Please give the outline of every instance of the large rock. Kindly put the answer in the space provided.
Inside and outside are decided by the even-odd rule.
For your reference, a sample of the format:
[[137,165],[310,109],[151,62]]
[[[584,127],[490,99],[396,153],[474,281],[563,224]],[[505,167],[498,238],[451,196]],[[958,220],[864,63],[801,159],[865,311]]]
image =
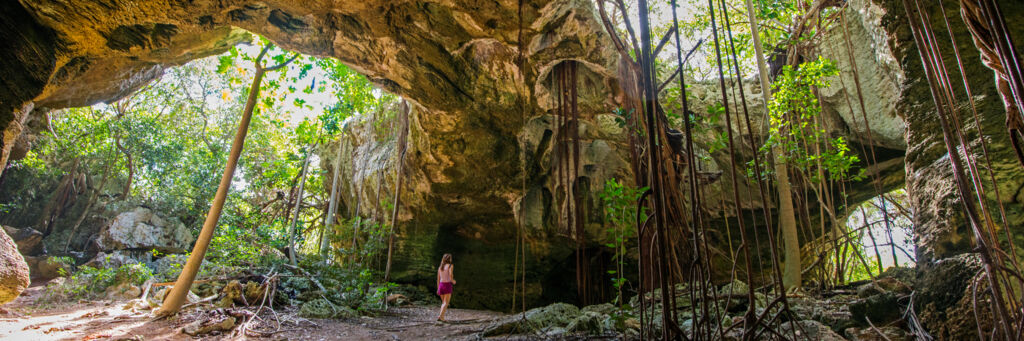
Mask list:
[[25,228],[17,228],[6,226],[2,228],[16,243],[21,254],[27,256],[35,256],[45,252],[45,248],[43,242],[43,234],[35,229],[27,227]]
[[235,327],[237,321],[236,317],[223,314],[210,314],[214,317],[197,320],[188,324],[182,328],[182,332],[191,336],[201,336],[207,334],[223,332],[229,331]]
[[48,280],[69,275],[72,269],[69,263],[52,256],[42,256],[40,257],[35,257],[30,261],[28,256],[25,260],[29,263],[31,270],[31,276],[34,278],[44,280]]
[[99,269],[109,268],[116,269],[123,265],[140,263],[139,259],[124,251],[120,250],[116,251],[113,251],[109,253],[101,252],[98,253],[90,260],[80,266],[87,266]]
[[812,320],[805,320],[797,322],[785,322],[779,326],[778,332],[788,338],[792,337],[793,340],[804,341],[845,341],[846,339],[836,333],[822,323]]
[[194,242],[194,238],[186,227],[175,218],[166,219],[146,208],[140,207],[133,210],[119,214],[107,227],[102,230],[96,242],[100,250],[107,251],[130,249],[156,250],[167,253],[183,253]]
[[334,304],[323,298],[320,298],[303,303],[299,311],[300,316],[312,318],[350,318],[358,316],[358,312],[346,306],[341,306]]
[[525,321],[522,316],[516,315],[497,321],[485,329],[482,333],[484,337],[508,334],[535,332],[548,332],[554,330],[560,330],[564,332],[566,327],[576,321],[574,328],[580,331],[593,331],[600,328],[601,314],[590,311],[586,312],[588,317],[578,321],[581,314],[580,309],[570,304],[564,303],[555,303],[550,305],[529,310],[525,312]]
[[23,257],[18,251],[17,244],[5,233],[0,233],[0,305],[11,301],[18,297],[30,284],[30,277],[29,268]]

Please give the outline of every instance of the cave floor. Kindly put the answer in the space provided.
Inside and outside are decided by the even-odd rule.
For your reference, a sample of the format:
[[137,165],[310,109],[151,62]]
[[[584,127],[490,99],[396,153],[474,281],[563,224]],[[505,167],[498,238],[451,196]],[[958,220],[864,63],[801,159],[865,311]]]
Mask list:
[[[435,322],[438,306],[410,306],[393,308],[376,316],[347,319],[307,319],[298,317],[296,307],[278,308],[275,312],[281,328],[275,323],[259,325],[259,330],[276,332],[263,336],[232,335],[232,330],[222,334],[213,333],[194,337],[181,332],[184,326],[198,319],[202,319],[211,307],[186,309],[175,319],[154,319],[149,310],[138,310],[126,307],[126,301],[85,301],[57,304],[41,304],[36,301],[46,295],[45,285],[39,284],[29,288],[16,300],[0,308],[0,339],[9,340],[185,340],[200,339],[206,340],[243,339],[296,340],[453,340],[476,339],[476,334],[484,329],[494,320],[507,315],[497,312],[460,309],[449,309],[446,323]],[[260,314],[266,317],[274,314]]]

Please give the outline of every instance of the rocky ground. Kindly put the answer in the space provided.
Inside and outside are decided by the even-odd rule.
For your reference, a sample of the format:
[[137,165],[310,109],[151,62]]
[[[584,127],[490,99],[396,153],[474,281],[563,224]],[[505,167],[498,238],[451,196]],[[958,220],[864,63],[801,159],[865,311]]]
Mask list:
[[[144,298],[132,298],[135,292],[119,298],[115,294],[107,299],[53,304],[46,299],[49,294],[44,283],[35,283],[16,300],[6,305],[0,315],[0,338],[16,340],[49,339],[74,340],[179,340],[184,339],[369,340],[569,339],[638,339],[641,323],[632,311],[619,312],[615,306],[607,303],[579,308],[570,304],[558,303],[533,309],[519,315],[477,310],[451,309],[447,322],[435,322],[437,305],[416,304],[397,294],[391,298],[392,307],[386,311],[367,309],[358,311],[309,303],[271,308],[257,305],[225,304],[236,298],[244,299],[247,290],[229,282],[220,292],[205,299],[194,299],[179,315],[168,319],[155,319],[152,314],[153,298],[143,293]],[[789,300],[793,312],[775,330],[800,340],[909,340],[914,338],[906,328],[903,306],[910,292],[897,273],[890,273],[881,279],[866,282],[852,288],[819,293],[794,294]],[[739,323],[748,303],[745,298],[730,293],[747,288],[741,281],[716,288],[719,304],[712,304],[713,319],[721,319],[720,327],[725,340],[739,339],[740,328],[729,328]],[[681,328],[689,333],[694,325],[688,287],[681,285],[676,289],[677,309]],[[660,290],[641,298],[659,314]],[[764,312],[771,300],[758,292],[755,303],[758,313]],[[660,319],[654,318],[648,328],[660,329]],[[631,305],[638,305],[641,297],[631,299]]]
[[273,313],[260,314],[268,323],[251,323],[250,333],[243,333],[237,328],[238,322],[226,330],[211,328],[209,332],[195,336],[186,334],[195,324],[218,320],[215,316],[236,313],[245,318],[247,309],[226,310],[208,309],[212,306],[197,305],[172,319],[154,319],[148,310],[141,310],[131,305],[132,301],[87,301],[58,305],[39,305],[37,300],[46,295],[45,286],[38,282],[15,301],[5,306],[0,316],[0,339],[26,340],[180,340],[197,338],[208,339],[335,340],[447,340],[472,339],[494,321],[506,315],[494,312],[458,309],[450,309],[446,323],[435,322],[437,306],[415,306],[395,307],[374,317],[358,317],[334,319],[303,318],[297,307],[279,308]]

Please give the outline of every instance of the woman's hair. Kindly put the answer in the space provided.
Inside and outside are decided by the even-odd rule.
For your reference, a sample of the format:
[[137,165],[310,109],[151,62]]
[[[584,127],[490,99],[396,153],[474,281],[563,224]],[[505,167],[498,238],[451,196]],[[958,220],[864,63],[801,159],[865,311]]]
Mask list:
[[446,265],[452,264],[452,255],[449,253],[447,253],[443,255],[441,262],[440,268],[442,268]]

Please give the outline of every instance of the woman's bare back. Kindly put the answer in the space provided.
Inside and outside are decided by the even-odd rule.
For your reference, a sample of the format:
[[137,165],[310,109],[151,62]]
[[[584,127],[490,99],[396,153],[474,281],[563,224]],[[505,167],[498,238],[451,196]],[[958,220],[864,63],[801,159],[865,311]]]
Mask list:
[[453,266],[452,264],[447,264],[439,267],[438,272],[440,282],[453,282],[453,278],[452,274]]

